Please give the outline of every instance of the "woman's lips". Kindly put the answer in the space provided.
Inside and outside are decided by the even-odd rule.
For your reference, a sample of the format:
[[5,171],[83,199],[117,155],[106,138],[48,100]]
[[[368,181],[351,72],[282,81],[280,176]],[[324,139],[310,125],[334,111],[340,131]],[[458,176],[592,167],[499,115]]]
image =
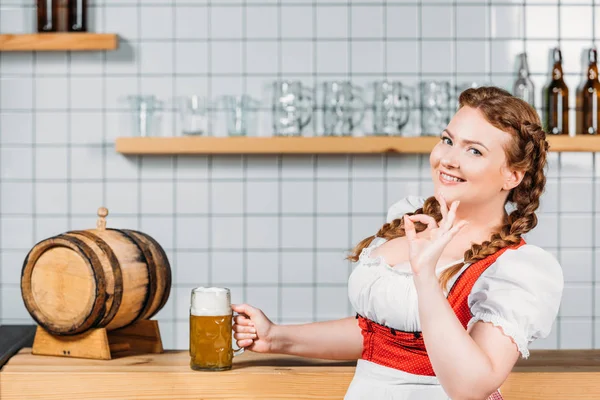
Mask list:
[[438,174],[439,180],[442,184],[447,185],[457,185],[465,182],[464,180],[458,181],[454,180],[453,178],[447,179],[446,178],[444,173],[440,171]]

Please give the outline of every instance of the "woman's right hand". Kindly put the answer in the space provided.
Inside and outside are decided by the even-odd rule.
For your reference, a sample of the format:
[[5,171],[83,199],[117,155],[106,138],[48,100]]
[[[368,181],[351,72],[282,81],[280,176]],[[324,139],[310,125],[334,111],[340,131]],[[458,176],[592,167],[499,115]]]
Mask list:
[[237,345],[258,353],[268,353],[273,351],[273,332],[275,324],[267,318],[261,310],[246,304],[232,304],[232,309],[239,314],[234,317],[234,321],[233,330]]

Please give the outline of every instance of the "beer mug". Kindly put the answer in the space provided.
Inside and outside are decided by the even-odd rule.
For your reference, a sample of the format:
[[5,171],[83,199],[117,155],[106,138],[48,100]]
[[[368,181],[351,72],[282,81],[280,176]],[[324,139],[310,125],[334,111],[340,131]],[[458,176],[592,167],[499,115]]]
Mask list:
[[206,133],[208,127],[207,106],[205,98],[197,95],[192,95],[190,96],[184,96],[179,98],[179,107],[181,123],[181,127],[183,135],[202,135]]
[[158,116],[159,113],[163,107],[163,103],[154,96],[152,95],[132,95],[127,97],[132,111],[133,111],[133,132],[134,136],[139,136],[143,137],[152,136],[158,136],[159,132],[159,126],[160,120]]
[[450,111],[453,107],[450,103],[450,83],[446,81],[425,81],[420,83],[421,107],[421,123],[422,135],[429,136],[435,136],[440,134],[447,126],[450,120]]
[[346,136],[351,135],[356,127],[360,125],[364,117],[364,103],[362,89],[347,81],[331,81],[323,83],[323,121],[324,135],[329,136]]
[[303,129],[311,122],[313,109],[312,89],[303,86],[301,82],[297,81],[277,81],[273,83],[273,110],[272,108],[274,135],[279,136],[300,136]]
[[231,136],[245,136],[249,133],[255,133],[256,114],[260,106],[260,102],[245,94],[240,96],[223,96],[222,101],[225,107],[227,127],[228,134]]
[[410,114],[410,110],[412,106],[411,95],[407,88],[397,81],[380,81],[374,83],[374,135],[399,135],[409,121]]
[[199,371],[221,371],[231,369],[233,357],[243,353],[245,348],[233,349],[232,338],[232,331],[233,313],[231,307],[231,300],[230,290],[226,288],[208,287],[199,287],[192,290],[191,295],[190,318],[190,368]]

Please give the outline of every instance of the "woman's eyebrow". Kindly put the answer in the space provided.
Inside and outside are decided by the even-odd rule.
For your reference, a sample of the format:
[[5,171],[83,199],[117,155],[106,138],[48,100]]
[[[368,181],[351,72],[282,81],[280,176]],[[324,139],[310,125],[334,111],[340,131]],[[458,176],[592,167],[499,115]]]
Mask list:
[[[489,149],[482,143],[481,142],[468,139],[458,139],[462,142],[468,144],[475,144],[479,145],[483,147],[487,150],[489,151]],[[444,129],[444,131],[452,138],[450,139],[454,139],[454,135],[447,129]]]

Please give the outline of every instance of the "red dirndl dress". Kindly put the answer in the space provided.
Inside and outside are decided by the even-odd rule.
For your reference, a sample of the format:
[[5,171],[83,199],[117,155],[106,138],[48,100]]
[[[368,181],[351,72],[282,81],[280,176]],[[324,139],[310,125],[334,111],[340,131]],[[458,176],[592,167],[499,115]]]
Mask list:
[[[435,376],[434,372],[426,351],[424,342],[421,332],[405,332],[381,325],[357,314],[363,337],[363,346],[362,359],[387,367],[418,375]],[[468,297],[476,281],[487,268],[493,264],[500,255],[510,248],[517,248],[525,244],[523,238],[518,245],[507,247],[469,266],[458,278],[450,290],[447,299],[464,328],[467,329],[467,325],[472,316],[468,304]],[[501,392],[495,391],[487,400],[502,400]]]

